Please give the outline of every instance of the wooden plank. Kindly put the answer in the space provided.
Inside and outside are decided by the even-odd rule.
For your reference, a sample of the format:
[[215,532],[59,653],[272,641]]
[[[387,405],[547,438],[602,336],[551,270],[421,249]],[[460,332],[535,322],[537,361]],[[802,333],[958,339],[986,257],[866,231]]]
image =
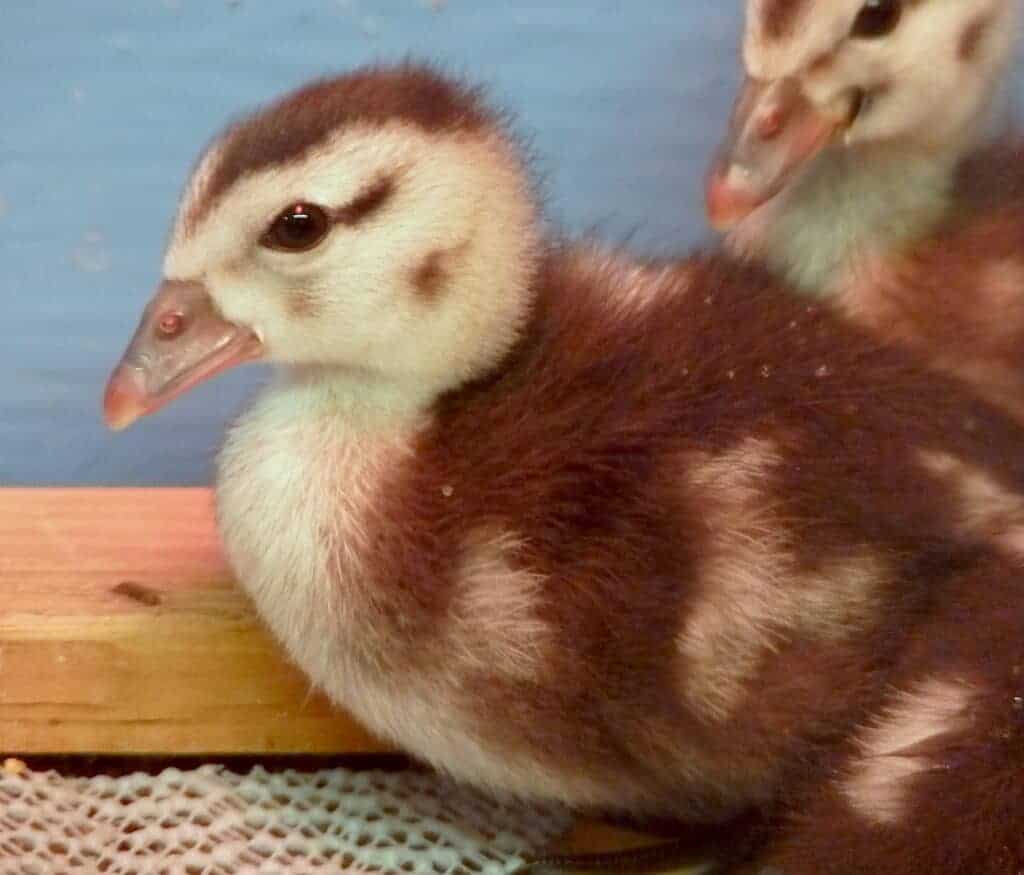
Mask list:
[[249,601],[233,583],[217,543],[210,492],[204,489],[0,489],[0,754],[89,752],[111,754],[315,753],[377,751],[387,748],[345,715],[331,708],[288,661],[260,624]]

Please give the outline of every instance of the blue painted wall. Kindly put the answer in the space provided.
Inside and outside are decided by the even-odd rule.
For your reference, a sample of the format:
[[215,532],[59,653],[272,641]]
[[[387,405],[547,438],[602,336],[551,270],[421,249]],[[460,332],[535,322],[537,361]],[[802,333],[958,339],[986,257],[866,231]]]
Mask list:
[[654,251],[692,245],[706,237],[699,198],[704,165],[727,115],[736,80],[739,0],[317,0],[88,0],[3,0],[0,10],[0,394],[0,484],[195,484],[209,482],[220,433],[263,375],[257,367],[232,373],[204,386],[122,435],[110,435],[101,424],[99,402],[106,374],[128,338],[158,275],[162,249],[178,193],[199,149],[229,117],[315,75],[377,59],[398,59],[408,54],[439,61],[484,82],[519,116],[522,130],[535,139],[555,219],[576,232],[596,226],[611,239],[633,233],[636,245]]
[[199,149],[228,118],[312,76],[377,59],[398,59],[408,54],[436,60],[489,84],[536,140],[555,218],[574,231],[597,225],[611,238],[636,231],[636,243],[654,250],[697,241],[703,233],[699,195],[702,166],[725,117],[736,74],[732,68],[740,16],[735,3],[599,0],[307,0],[295,3],[261,0],[92,0],[4,0],[0,14],[0,289],[0,484],[192,484],[210,482],[212,457],[225,425],[263,374],[256,368],[223,376],[121,435],[109,435],[100,421],[99,400],[105,379],[159,274],[162,247],[182,183]]

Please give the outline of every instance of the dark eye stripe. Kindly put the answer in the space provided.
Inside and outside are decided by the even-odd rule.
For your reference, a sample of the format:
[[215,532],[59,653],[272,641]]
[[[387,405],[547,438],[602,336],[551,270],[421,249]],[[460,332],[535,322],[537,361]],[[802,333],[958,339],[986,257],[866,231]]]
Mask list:
[[988,13],[984,13],[971,20],[961,36],[958,46],[958,57],[964,61],[970,61],[975,57],[983,41],[986,34],[993,22],[993,16]]
[[263,246],[281,251],[300,252],[314,247],[325,237],[335,223],[353,226],[363,221],[381,209],[394,193],[396,186],[394,177],[389,175],[380,178],[369,186],[351,202],[343,207],[327,211],[312,204],[296,203],[278,215],[260,241]]
[[348,204],[332,212],[332,218],[337,222],[347,225],[355,225],[363,221],[381,209],[394,193],[396,186],[393,176],[383,176],[372,184]]

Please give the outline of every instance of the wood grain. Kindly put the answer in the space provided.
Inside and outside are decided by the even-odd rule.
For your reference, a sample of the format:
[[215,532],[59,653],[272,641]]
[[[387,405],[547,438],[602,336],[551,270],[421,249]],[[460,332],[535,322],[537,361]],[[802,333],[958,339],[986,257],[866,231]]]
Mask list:
[[372,751],[387,749],[345,715],[331,708],[287,661],[260,624],[249,601],[232,582],[217,542],[209,491],[202,489],[0,489],[0,753],[208,754],[225,753],[312,753]]

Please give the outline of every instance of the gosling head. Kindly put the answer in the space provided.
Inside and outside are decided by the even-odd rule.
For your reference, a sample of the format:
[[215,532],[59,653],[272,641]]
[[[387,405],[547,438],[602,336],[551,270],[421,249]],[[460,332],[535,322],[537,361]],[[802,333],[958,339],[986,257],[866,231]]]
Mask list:
[[707,183],[706,202],[709,219],[718,229],[727,230],[784,189],[827,147],[849,150],[882,146],[953,163],[977,140],[984,129],[1015,42],[1018,0],[748,0],[743,56],[747,77],[734,109],[729,134],[714,161]]
[[529,291],[539,246],[535,202],[530,182],[500,116],[485,108],[478,93],[422,68],[410,65],[364,70],[308,85],[225,130],[202,155],[183,196],[165,257],[162,280],[106,390],[105,415],[111,427],[122,428],[224,369],[252,359],[352,373],[368,380],[397,381],[436,395],[489,369],[513,345],[531,304]]

